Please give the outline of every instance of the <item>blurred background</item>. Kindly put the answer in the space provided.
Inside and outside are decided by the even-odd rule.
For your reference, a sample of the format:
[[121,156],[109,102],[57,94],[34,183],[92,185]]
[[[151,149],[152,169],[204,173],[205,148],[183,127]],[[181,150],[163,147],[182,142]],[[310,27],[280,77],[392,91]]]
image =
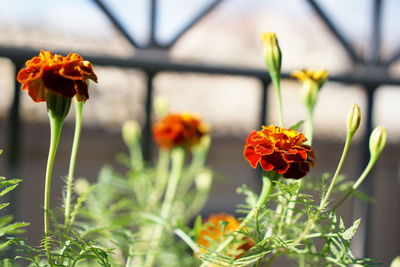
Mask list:
[[[126,119],[135,119],[141,123],[145,133],[149,132],[154,116],[151,107],[156,96],[166,97],[172,111],[188,111],[197,113],[212,126],[213,143],[208,163],[218,174],[203,215],[222,211],[234,213],[235,207],[242,199],[234,190],[244,182],[256,189],[259,184],[258,177],[241,156],[246,134],[264,123],[277,123],[275,102],[269,79],[264,67],[260,34],[266,31],[273,31],[277,33],[283,54],[283,99],[286,122],[290,126],[306,117],[299,97],[300,85],[288,77],[291,71],[304,68],[326,68],[330,74],[330,79],[320,93],[316,113],[314,149],[317,155],[317,165],[311,174],[318,177],[324,172],[334,172],[339,159],[345,136],[345,120],[348,109],[356,102],[363,110],[362,124],[343,170],[348,179],[356,179],[368,159],[368,134],[375,125],[384,125],[388,131],[388,145],[372,174],[362,190],[376,200],[371,205],[351,200],[340,212],[348,226],[356,218],[362,217],[362,226],[353,243],[356,256],[374,257],[385,266],[400,252],[400,180],[399,176],[400,108],[400,37],[399,20],[400,2],[395,0],[356,0],[350,1],[306,0],[302,1],[242,0],[92,0],[51,1],[47,0],[0,0],[0,148],[5,150],[0,159],[0,174],[12,178],[23,178],[23,182],[14,195],[11,209],[17,219],[32,222],[28,230],[29,243],[39,242],[42,225],[42,192],[48,146],[49,130],[45,105],[33,103],[26,93],[20,91],[15,79],[16,73],[26,60],[42,50],[49,50],[63,54],[77,52],[94,63],[100,83],[91,85],[89,101],[85,104],[84,127],[77,165],[77,174],[94,182],[102,165],[115,163],[116,154],[127,151],[120,137],[120,127]],[[63,136],[54,173],[53,205],[61,202],[61,192],[67,169],[70,145],[72,141],[74,113],[70,112]],[[150,161],[157,155],[149,135],[145,135],[144,146],[146,155]]]

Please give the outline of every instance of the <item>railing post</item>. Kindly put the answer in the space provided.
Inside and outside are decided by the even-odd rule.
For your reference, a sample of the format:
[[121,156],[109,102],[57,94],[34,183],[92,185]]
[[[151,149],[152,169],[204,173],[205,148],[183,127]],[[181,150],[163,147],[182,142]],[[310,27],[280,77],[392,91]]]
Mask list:
[[151,153],[151,139],[152,141],[151,134],[152,117],[153,105],[153,82],[156,72],[150,72],[152,71],[148,72],[147,73],[146,92],[145,107],[145,119],[142,137],[143,135],[143,155],[145,160],[147,161],[150,159]]

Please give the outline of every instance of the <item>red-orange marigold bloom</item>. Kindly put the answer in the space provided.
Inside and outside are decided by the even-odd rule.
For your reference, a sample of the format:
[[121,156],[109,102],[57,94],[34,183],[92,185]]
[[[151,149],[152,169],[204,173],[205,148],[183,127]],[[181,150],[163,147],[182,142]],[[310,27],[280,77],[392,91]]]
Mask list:
[[[240,225],[240,222],[233,216],[228,214],[222,213],[217,214],[213,214],[204,222],[199,234],[197,242],[200,245],[207,248],[211,246],[214,239],[218,245],[220,243],[230,234],[236,231]],[[233,256],[237,259],[241,257],[242,254],[252,248],[256,244],[251,238],[245,237],[241,240],[233,243],[228,247],[229,251],[237,251],[236,255],[228,255]],[[208,251],[204,248],[200,248],[200,253],[205,253]],[[221,222],[225,222],[226,226],[222,229]]]
[[182,146],[186,148],[190,148],[195,144],[199,143],[200,139],[203,135],[207,133],[207,128],[201,121],[197,116],[187,113],[175,114],[173,113],[168,115],[156,123],[153,127],[153,135],[155,140],[160,147],[168,149],[179,146]]
[[46,101],[46,94],[48,89],[70,99],[76,95],[78,101],[85,101],[89,98],[87,80],[90,79],[97,82],[97,77],[94,72],[92,65],[89,61],[85,61],[81,56],[75,53],[71,53],[64,57],[48,51],[40,51],[39,56],[34,57],[25,63],[26,67],[22,69],[18,72],[17,79],[22,85],[22,89],[27,91],[31,97],[35,102],[39,102]]
[[315,155],[310,146],[302,144],[306,141],[305,136],[301,133],[289,129],[285,129],[275,126],[263,126],[260,131],[252,131],[247,138],[244,150],[244,156],[253,168],[256,168],[258,164],[266,171],[274,171],[282,175],[286,178],[291,178],[298,179],[304,177],[309,171],[314,164]]

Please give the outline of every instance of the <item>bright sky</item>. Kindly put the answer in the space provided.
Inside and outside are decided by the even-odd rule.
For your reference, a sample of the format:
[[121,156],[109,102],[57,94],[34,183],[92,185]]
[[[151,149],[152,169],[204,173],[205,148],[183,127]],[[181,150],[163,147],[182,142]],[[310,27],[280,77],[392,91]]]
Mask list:
[[[111,27],[109,23],[90,0],[71,0],[67,1],[41,0],[0,0],[0,24],[29,26],[34,25],[42,26],[59,31],[90,35],[96,37],[107,36],[110,32]],[[363,43],[369,37],[370,15],[373,1],[359,0],[318,0],[324,8],[330,11],[331,16],[348,36],[354,41]],[[166,41],[175,33],[203,7],[213,0],[160,0],[158,37],[160,41]],[[306,1],[282,0],[224,0],[222,16],[240,15],[239,19],[243,19],[253,11],[262,9],[269,10],[273,9],[279,12],[286,12],[291,19],[300,19],[310,11]],[[148,37],[149,20],[148,16],[149,0],[102,0],[110,6],[115,13],[119,15],[128,29],[140,42],[144,42]],[[398,42],[400,34],[398,27],[398,16],[400,5],[400,1],[392,0],[386,0],[384,7],[385,16],[384,25],[385,40],[389,42]]]

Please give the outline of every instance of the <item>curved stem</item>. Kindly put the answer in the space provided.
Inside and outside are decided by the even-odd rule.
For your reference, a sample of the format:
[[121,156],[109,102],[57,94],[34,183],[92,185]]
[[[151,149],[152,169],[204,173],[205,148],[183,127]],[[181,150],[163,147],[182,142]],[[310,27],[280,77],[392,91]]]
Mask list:
[[[248,214],[239,226],[232,235],[231,235],[226,239],[217,247],[216,252],[217,253],[221,252],[223,250],[233,241],[237,234],[241,232],[247,225],[254,217],[259,211],[260,208],[265,205],[268,199],[268,197],[272,191],[272,182],[270,178],[264,173],[263,178],[263,184],[262,189],[257,202],[256,204]],[[208,266],[206,265],[208,264],[204,263],[200,266],[203,267]]]
[[53,265],[51,254],[51,248],[49,243],[50,233],[50,217],[49,213],[50,205],[51,183],[53,167],[56,153],[60,138],[63,124],[63,119],[55,118],[49,115],[50,121],[50,127],[51,131],[50,144],[47,163],[45,180],[44,203],[44,223],[45,245],[46,253],[48,257],[48,262],[50,266],[54,266]]
[[66,185],[66,192],[64,216],[65,217],[64,226],[67,232],[69,230],[71,222],[70,213],[71,215],[71,205],[72,191],[74,175],[76,163],[76,159],[79,145],[80,138],[82,125],[82,120],[83,106],[84,102],[75,100],[75,113],[76,111],[75,120],[75,126],[74,137],[71,154],[69,168]]
[[[181,148],[176,148],[171,152],[172,166],[171,173],[169,179],[165,195],[165,197],[160,213],[160,217],[166,221],[170,216],[171,210],[176,193],[180,178],[181,177],[184,164],[184,159],[185,151]],[[149,251],[146,258],[144,266],[146,267],[150,267],[154,265],[155,257],[154,252],[159,246],[163,235],[164,225],[156,225],[153,230],[152,235],[152,240],[154,244],[151,249],[154,251]]]
[[331,193],[332,193],[333,189],[334,186],[341,170],[345,159],[347,155],[351,142],[353,136],[349,134],[347,134],[345,144],[339,163],[332,179],[329,187],[324,197],[321,201],[319,208],[320,211],[324,211],[323,210],[327,204],[328,201]]
[[357,189],[367,176],[369,174],[376,162],[376,160],[370,160],[367,166],[363,172],[357,180],[353,185],[351,189],[347,192],[343,198],[336,204],[332,210],[336,210],[340,205],[342,205],[345,200],[347,200],[348,197],[351,196],[354,191],[357,190]]

